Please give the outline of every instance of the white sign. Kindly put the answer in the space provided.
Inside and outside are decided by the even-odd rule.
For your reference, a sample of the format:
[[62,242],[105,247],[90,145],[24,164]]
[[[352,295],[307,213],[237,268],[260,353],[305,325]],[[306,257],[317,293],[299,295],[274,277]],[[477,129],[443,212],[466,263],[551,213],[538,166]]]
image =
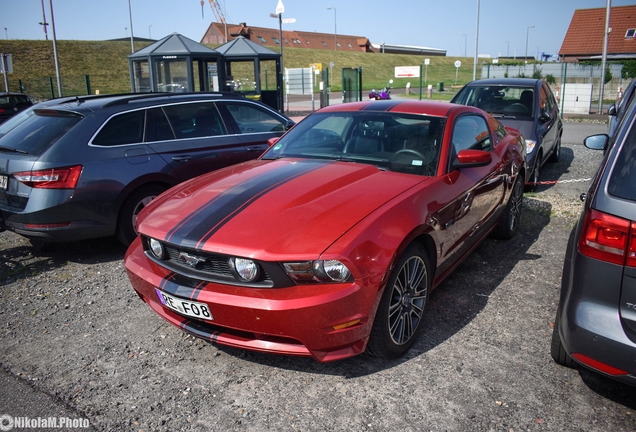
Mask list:
[[454,64],[455,67],[458,68],[461,66],[461,63],[458,59]]
[[286,23],[284,24],[291,23],[295,23],[296,21],[296,19],[294,18],[285,18],[287,19],[282,19],[282,23]]
[[395,78],[399,78],[418,77],[420,76],[420,67],[418,66],[406,66],[402,67],[395,67]]
[[424,65],[428,66],[430,64],[430,60],[431,59],[427,58],[424,60]]
[[284,6],[282,2],[282,0],[279,0],[276,9],[276,14],[280,15],[280,14],[284,13]]

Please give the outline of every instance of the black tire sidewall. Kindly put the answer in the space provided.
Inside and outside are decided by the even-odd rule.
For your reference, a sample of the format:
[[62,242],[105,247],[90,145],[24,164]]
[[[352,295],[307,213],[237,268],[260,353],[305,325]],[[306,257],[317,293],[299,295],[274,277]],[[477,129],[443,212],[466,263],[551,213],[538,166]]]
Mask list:
[[394,284],[402,268],[407,261],[414,256],[419,256],[424,262],[426,269],[426,277],[427,291],[423,309],[425,310],[428,303],[431,290],[432,272],[430,260],[423,246],[418,243],[414,243],[407,247],[395,266],[387,283],[384,289],[380,303],[377,310],[372,328],[368,346],[369,352],[373,355],[384,358],[396,358],[401,356],[408,351],[418,338],[422,330],[425,312],[417,327],[409,341],[402,345],[398,345],[392,340],[389,329],[388,314]]
[[146,198],[149,197],[156,197],[166,190],[166,187],[159,185],[146,185],[132,192],[125,200],[120,209],[117,222],[116,235],[119,241],[126,246],[129,246],[136,237],[137,233],[131,223],[134,211],[138,204]]

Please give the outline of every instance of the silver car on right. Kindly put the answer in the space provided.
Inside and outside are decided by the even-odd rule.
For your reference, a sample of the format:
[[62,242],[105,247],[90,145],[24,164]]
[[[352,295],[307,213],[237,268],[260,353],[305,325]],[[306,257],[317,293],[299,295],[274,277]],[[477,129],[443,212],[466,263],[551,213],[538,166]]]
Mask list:
[[584,142],[587,148],[606,151],[587,193],[582,195],[584,206],[582,213],[569,238],[563,270],[560,300],[555,319],[551,345],[551,355],[556,362],[569,367],[580,365],[625,383],[636,386],[636,97],[629,104],[612,137],[604,134],[587,137]]

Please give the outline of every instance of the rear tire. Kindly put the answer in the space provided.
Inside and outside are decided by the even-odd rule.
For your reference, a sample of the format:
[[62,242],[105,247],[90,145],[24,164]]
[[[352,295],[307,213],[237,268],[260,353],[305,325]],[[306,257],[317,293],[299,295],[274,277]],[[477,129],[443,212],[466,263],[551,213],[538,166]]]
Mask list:
[[575,368],[576,364],[570,355],[566,351],[561,340],[559,330],[560,314],[559,309],[556,314],[554,324],[552,336],[551,341],[551,355],[555,362],[566,367]]
[[140,211],[157,196],[168,189],[163,186],[154,184],[143,186],[133,192],[127,197],[122,206],[119,213],[116,231],[116,236],[121,243],[125,246],[129,246],[138,234],[136,230],[136,223],[137,217]]
[[413,242],[405,251],[398,261],[385,287],[375,318],[367,347],[367,352],[372,355],[388,359],[402,356],[413,344],[417,339],[422,329],[422,323],[430,289],[432,277],[430,260],[422,245]]

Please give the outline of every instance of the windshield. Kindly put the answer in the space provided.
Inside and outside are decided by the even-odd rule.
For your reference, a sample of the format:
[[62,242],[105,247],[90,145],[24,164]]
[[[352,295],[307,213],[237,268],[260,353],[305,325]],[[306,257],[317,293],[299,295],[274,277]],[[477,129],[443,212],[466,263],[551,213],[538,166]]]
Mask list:
[[29,110],[23,115],[19,114],[20,116],[15,123],[10,120],[6,122],[11,124],[2,124],[2,130],[6,133],[0,136],[0,151],[16,151],[27,154],[34,155],[40,155],[67,132],[83,118],[79,114],[59,111],[39,110],[34,111]]
[[408,114],[353,111],[349,112],[317,113],[311,115],[294,127],[263,155],[261,159],[298,158],[322,159],[354,162],[368,164],[392,171],[431,176],[436,175],[445,123],[445,118]]
[[462,89],[452,102],[464,105],[474,106],[490,113],[495,116],[532,118],[534,111],[534,89],[531,87],[515,86],[467,86]]

